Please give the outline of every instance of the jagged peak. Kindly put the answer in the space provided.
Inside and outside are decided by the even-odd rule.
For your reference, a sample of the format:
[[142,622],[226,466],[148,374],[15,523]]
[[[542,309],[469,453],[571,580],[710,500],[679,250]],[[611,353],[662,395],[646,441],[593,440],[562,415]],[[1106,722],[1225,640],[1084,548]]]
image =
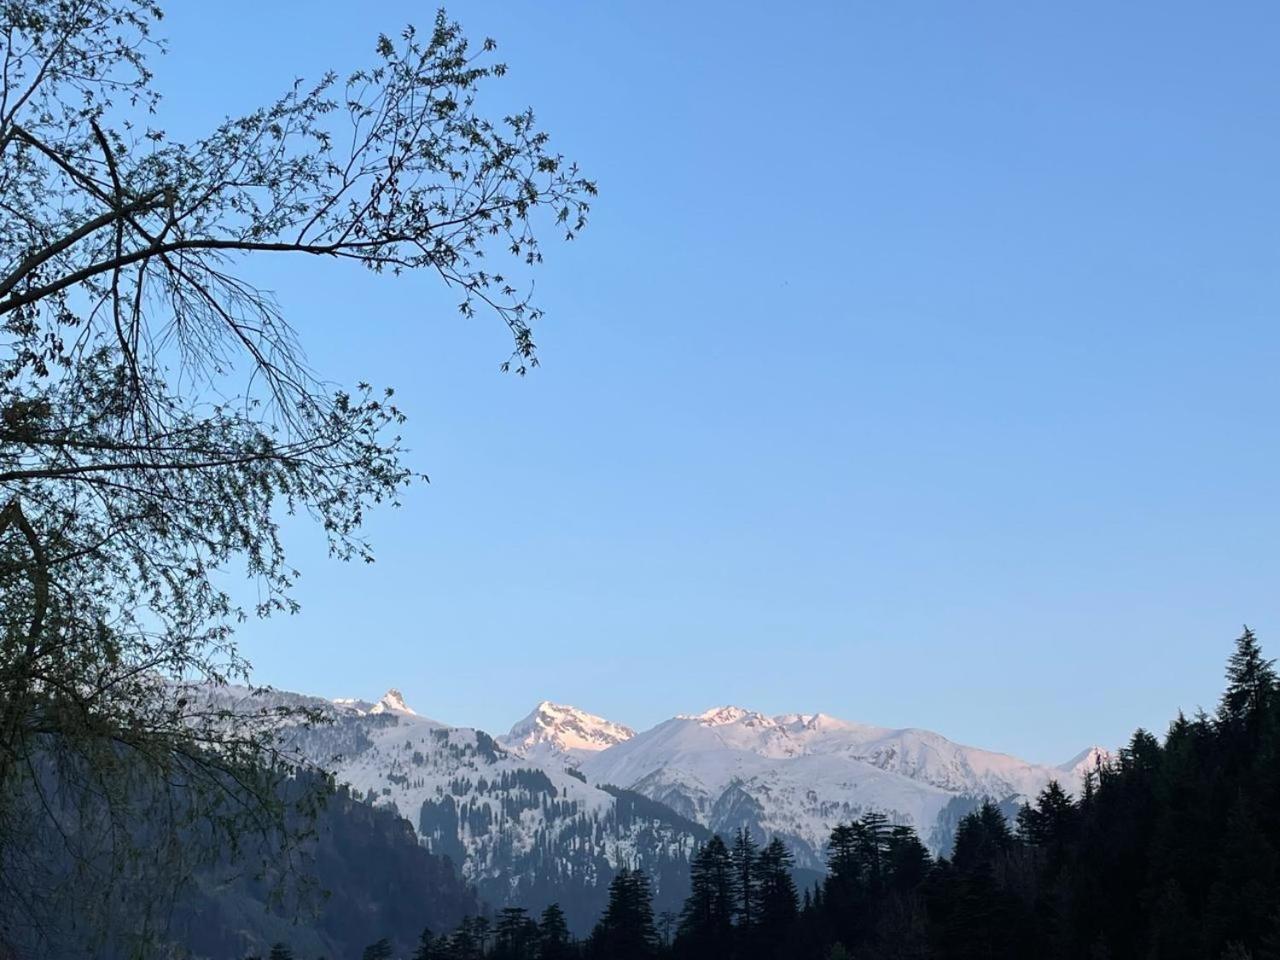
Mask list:
[[741,722],[745,722],[749,724],[764,723],[772,725],[775,721],[756,711],[733,705],[726,705],[711,708],[699,714],[689,715],[680,715],[677,719],[695,720],[707,726],[718,726]]
[[631,728],[573,706],[542,699],[535,707],[532,712],[512,727],[510,733],[501,740],[506,746],[525,751],[540,747],[556,751],[599,751],[632,738],[636,734]]
[[391,687],[367,712],[373,714],[389,713],[416,716],[417,712],[408,706],[399,690]]

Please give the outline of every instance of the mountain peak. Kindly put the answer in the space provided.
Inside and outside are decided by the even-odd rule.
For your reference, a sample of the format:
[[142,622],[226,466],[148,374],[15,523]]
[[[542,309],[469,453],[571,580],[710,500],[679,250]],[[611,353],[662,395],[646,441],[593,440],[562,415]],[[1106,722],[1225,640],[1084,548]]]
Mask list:
[[499,739],[504,747],[526,754],[531,752],[561,754],[570,754],[581,751],[597,752],[632,738],[636,733],[629,728],[575,707],[543,700],[523,719],[515,724],[508,735]]
[[699,714],[693,715],[682,715],[679,719],[695,720],[707,726],[720,726],[745,721],[749,723],[758,721],[772,723],[767,717],[755,711],[751,711],[741,707],[732,705],[726,705],[711,708]]
[[389,713],[416,716],[416,712],[407,705],[400,691],[395,688],[390,688],[377,703],[372,706],[368,712],[373,714]]
[[1074,757],[1058,767],[1062,771],[1080,776],[1110,762],[1112,755],[1111,751],[1103,747],[1095,745],[1082,751]]

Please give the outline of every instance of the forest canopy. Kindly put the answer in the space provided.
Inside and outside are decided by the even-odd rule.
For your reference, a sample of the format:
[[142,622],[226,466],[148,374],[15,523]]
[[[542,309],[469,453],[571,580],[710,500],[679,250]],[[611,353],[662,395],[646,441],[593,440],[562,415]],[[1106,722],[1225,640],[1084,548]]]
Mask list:
[[912,829],[873,811],[833,829],[827,847],[827,876],[810,888],[796,890],[785,845],[775,838],[762,845],[748,832],[708,839],[694,858],[688,897],[679,915],[654,915],[649,879],[642,873],[623,870],[611,885],[608,905],[588,939],[569,943],[557,908],[536,919],[513,907],[496,918],[473,917],[450,935],[423,935],[414,960],[560,960],[567,957],[588,960],[848,960],[1021,960],[1025,958],[1158,958],[1162,960],[1277,960],[1280,956],[1280,682],[1251,630],[1243,631],[1227,664],[1227,685],[1216,711],[1175,718],[1163,741],[1140,729],[1112,759],[1100,762],[1079,785],[1052,783],[1010,822],[991,798],[961,820],[952,850],[933,858]]

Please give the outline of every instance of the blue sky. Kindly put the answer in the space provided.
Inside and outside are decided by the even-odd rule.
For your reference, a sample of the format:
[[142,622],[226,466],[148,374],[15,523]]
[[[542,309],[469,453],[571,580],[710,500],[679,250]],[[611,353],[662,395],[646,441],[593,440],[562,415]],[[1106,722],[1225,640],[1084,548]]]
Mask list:
[[[508,342],[490,319],[461,320],[431,278],[379,278],[321,263],[272,261],[269,278],[317,368],[334,380],[394,384],[408,413],[412,463],[433,479],[370,524],[380,561],[367,569],[330,562],[315,531],[289,528],[303,613],[242,631],[258,681],[328,695],[376,696],[393,684],[423,713],[501,731],[543,697],[571,703],[639,727],[722,702],[936,729],[955,739],[1052,762],[1216,700],[1229,641],[1246,621],[1280,652],[1280,488],[1275,373],[1280,355],[1280,64],[1273,54],[1280,9],[1271,4],[1015,4],[493,3],[451,6],[473,37],[494,36],[511,72],[485,95],[495,112],[532,104],[560,150],[580,162],[602,189],[590,228],[572,245],[550,245],[539,277],[541,369],[524,381],[497,372]],[[173,51],[157,68],[170,132],[191,133],[265,101],[295,78],[368,63],[377,33],[432,20],[426,4],[229,1],[174,5],[164,27]]]

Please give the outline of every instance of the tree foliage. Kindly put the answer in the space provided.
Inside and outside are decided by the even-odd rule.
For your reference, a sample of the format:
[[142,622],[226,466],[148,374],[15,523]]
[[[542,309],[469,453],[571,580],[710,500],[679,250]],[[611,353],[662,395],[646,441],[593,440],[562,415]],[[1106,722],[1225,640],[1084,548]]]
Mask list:
[[[167,137],[149,63],[165,47],[155,34],[163,11],[151,0],[6,0],[0,13],[0,550],[0,902],[16,914],[28,899],[6,882],[23,843],[52,843],[58,851],[38,900],[52,905],[54,880],[112,888],[132,853],[174,850],[197,824],[228,837],[281,822],[273,785],[294,763],[277,738],[280,728],[317,719],[305,711],[234,708],[200,688],[249,677],[232,632],[242,618],[294,610],[294,579],[277,524],[286,513],[308,516],[323,529],[337,558],[371,560],[361,526],[370,507],[393,503],[416,474],[405,464],[398,429],[404,418],[387,391],[330,385],[311,370],[281,305],[250,281],[249,260],[286,256],[316,259],[316,268],[423,274],[457,291],[462,314],[488,311],[512,333],[512,354],[502,365],[522,373],[538,361],[532,332],[540,313],[528,296],[527,270],[540,262],[543,228],[571,238],[584,226],[594,185],[555,152],[529,110],[493,120],[478,110],[477,91],[505,72],[488,41],[473,50],[458,25],[440,14],[428,30],[378,38],[370,67],[299,82],[266,105],[186,143]],[[247,592],[230,587],[237,570],[251,580]],[[504,254],[516,274],[487,266]]]

